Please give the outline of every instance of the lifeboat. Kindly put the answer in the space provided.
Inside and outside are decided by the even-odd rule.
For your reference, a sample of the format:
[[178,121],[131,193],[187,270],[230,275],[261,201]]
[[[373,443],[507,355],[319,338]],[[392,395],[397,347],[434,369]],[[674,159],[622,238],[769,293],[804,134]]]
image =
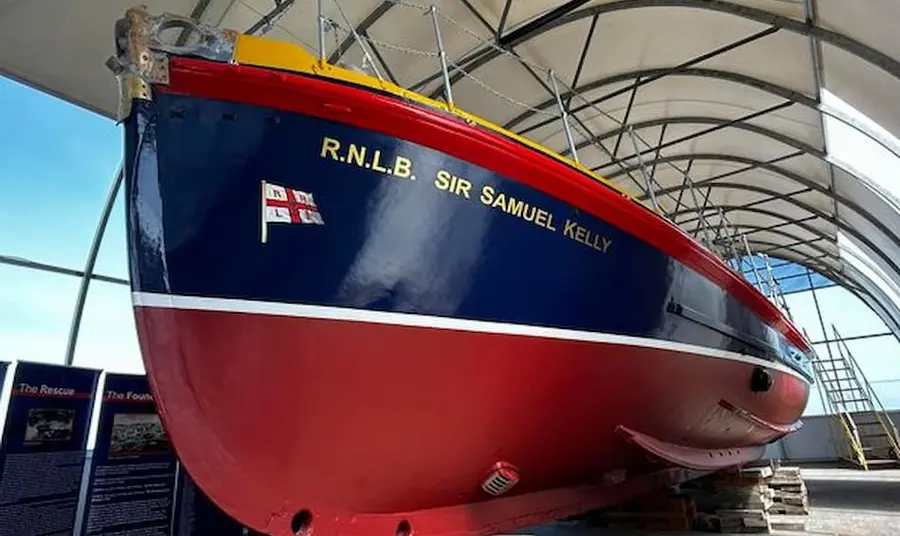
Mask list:
[[[116,54],[109,63],[119,80],[124,138],[128,250],[134,312],[142,355],[164,426],[186,470],[206,495],[228,514],[255,531],[278,536],[310,533],[349,536],[473,535],[494,534],[621,502],[644,492],[761,458],[765,445],[796,429],[810,393],[812,346],[778,308],[728,264],[658,213],[566,157],[461,110],[351,69],[329,64],[301,46],[200,25],[194,21],[133,8],[116,25]],[[202,37],[197,44],[180,47],[164,43],[159,34],[170,25],[189,26]]]

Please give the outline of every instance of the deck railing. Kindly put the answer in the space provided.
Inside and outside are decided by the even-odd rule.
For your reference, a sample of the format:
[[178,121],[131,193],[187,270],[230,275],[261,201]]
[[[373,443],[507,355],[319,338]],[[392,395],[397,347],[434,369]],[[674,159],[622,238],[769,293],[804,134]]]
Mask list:
[[[554,71],[497,44],[495,35],[486,37],[462,24],[436,6],[420,4],[405,0],[389,0],[393,8],[417,11],[433,38],[427,47],[415,47],[373,37],[365,30],[360,31],[350,22],[342,5],[351,0],[280,0],[274,10],[251,28],[248,33],[264,34],[292,8],[305,1],[315,3],[317,27],[317,45],[300,42],[315,51],[320,60],[363,71],[371,75],[443,101],[452,108],[486,108],[476,104],[483,99],[498,98],[540,119],[540,128],[553,127],[541,138],[532,136],[532,140],[554,150],[548,140],[563,134],[565,147],[557,152],[580,166],[585,163],[578,150],[594,146],[608,159],[595,169],[616,165],[626,178],[641,189],[641,197],[649,200],[650,208],[688,232],[706,248],[721,258],[734,270],[745,276],[744,263],[748,262],[755,277],[747,279],[790,316],[786,302],[764,252],[754,252],[745,234],[741,234],[722,209],[709,204],[709,192],[703,197],[690,173],[690,163],[685,168],[663,159],[657,164],[673,169],[681,180],[681,196],[666,190],[656,179],[657,161],[649,167],[642,156],[649,152],[659,157],[660,145],[648,142],[631,124],[619,120],[561,79]],[[552,98],[545,103],[548,107],[530,105],[501,91],[465,67],[478,50],[489,50],[527,70]],[[411,65],[421,68],[423,60],[429,63],[428,76],[414,83],[400,84],[383,57],[387,53],[407,55]],[[586,121],[598,118],[606,120],[617,126],[618,136],[613,150],[608,149]],[[484,97],[462,101],[454,98],[454,84],[464,79],[485,91]],[[456,60],[448,53],[446,36],[464,37],[473,45]],[[627,136],[632,153],[617,157],[623,136]],[[632,87],[620,91],[633,91],[652,80],[636,80]],[[361,65],[354,65],[347,58],[352,50]],[[332,38],[335,44],[329,59],[327,42]],[[683,202],[683,190],[689,192],[691,204]],[[585,119],[574,113],[574,108],[584,117],[587,110],[593,115]],[[760,259],[763,269],[761,274],[756,259]],[[686,228],[685,223],[695,223],[694,228]],[[717,222],[710,221],[711,216],[717,217]],[[658,195],[657,188],[666,192]]]

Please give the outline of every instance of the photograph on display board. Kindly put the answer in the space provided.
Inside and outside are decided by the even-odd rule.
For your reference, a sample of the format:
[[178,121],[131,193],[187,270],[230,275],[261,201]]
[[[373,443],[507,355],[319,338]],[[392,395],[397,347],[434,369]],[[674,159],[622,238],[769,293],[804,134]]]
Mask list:
[[36,445],[48,442],[65,442],[72,440],[75,417],[75,411],[71,409],[45,408],[33,408],[28,410],[23,441],[25,445]]
[[158,415],[145,413],[119,413],[114,416],[109,449],[109,457],[143,454],[165,453],[169,451],[169,442]]

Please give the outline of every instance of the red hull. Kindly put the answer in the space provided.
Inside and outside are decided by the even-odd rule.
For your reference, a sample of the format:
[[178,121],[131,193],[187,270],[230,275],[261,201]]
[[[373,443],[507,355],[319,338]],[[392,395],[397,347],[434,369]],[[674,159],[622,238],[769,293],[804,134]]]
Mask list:
[[[396,527],[398,520],[408,519],[418,533],[441,533],[434,519],[475,514],[489,497],[479,488],[492,464],[504,460],[518,467],[522,479],[504,501],[517,506],[486,508],[482,516],[455,522],[450,532],[503,530],[547,518],[548,510],[563,515],[627,498],[640,479],[619,488],[580,488],[605,482],[611,471],[648,472],[648,447],[622,433],[622,426],[663,445],[687,445],[687,457],[714,448],[732,449],[738,463],[759,454],[759,449],[733,449],[763,444],[779,435],[800,417],[808,398],[808,384],[796,374],[774,368],[774,386],[766,393],[753,393],[749,385],[754,359],[701,356],[665,348],[612,342],[589,342],[556,338],[262,314],[148,307],[136,307],[141,344],[163,417],[181,457],[209,496],[230,513],[255,529],[277,535],[288,534],[293,513],[309,509],[317,532],[361,533],[370,521]],[[678,474],[658,474],[652,485],[678,480]]]

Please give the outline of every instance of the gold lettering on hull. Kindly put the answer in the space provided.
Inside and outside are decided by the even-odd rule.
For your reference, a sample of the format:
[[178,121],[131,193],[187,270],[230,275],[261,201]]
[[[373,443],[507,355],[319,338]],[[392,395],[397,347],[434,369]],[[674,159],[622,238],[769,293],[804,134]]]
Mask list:
[[545,210],[498,191],[493,187],[488,185],[484,185],[481,190],[480,201],[483,204],[492,208],[497,209],[540,227],[553,231],[557,230],[553,223],[553,215]]
[[[392,161],[380,150],[356,143],[344,143],[338,139],[326,136],[322,138],[318,157],[347,165],[369,170],[385,175],[403,179],[415,180],[413,161],[406,156],[395,154]],[[554,224],[554,214],[537,206],[498,190],[495,186],[483,185],[480,189],[479,202],[487,208],[501,211],[530,224],[552,231],[557,232],[558,228]],[[571,240],[602,253],[607,253],[612,243],[612,239],[597,232],[573,219],[567,218],[562,229],[562,235]],[[444,169],[439,169],[434,176],[433,185],[437,190],[468,200],[472,199],[473,183],[466,178],[458,176]]]
[[612,243],[611,239],[581,225],[575,220],[567,219],[563,228],[563,235],[586,246],[601,252],[606,253]]
[[438,170],[434,183],[435,187],[442,191],[446,191],[455,195],[464,197],[470,200],[470,193],[472,185],[470,181],[464,178],[458,177],[445,170]]
[[381,150],[371,148],[361,144],[352,143],[344,144],[338,139],[326,136],[322,138],[322,143],[319,154],[320,158],[327,159],[353,166],[404,179],[415,180],[413,173],[413,163],[411,159],[401,155],[395,155],[392,161],[387,160]]

